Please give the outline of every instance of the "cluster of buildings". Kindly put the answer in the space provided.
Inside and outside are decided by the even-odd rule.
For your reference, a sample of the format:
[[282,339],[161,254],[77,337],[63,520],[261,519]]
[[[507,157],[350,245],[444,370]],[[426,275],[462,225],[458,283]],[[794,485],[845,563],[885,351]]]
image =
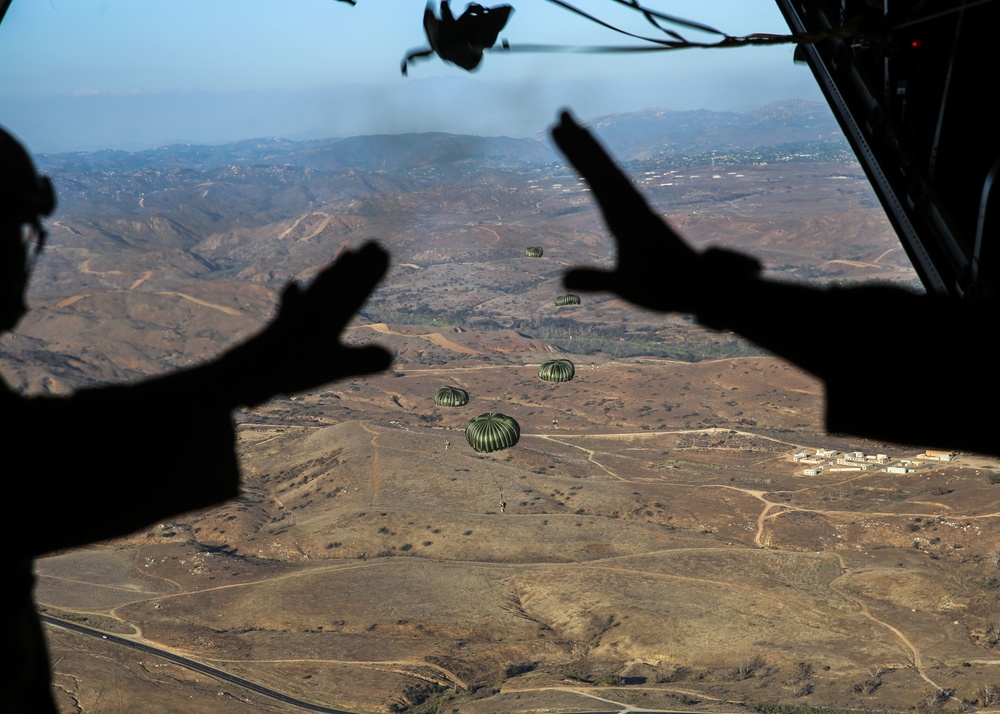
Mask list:
[[802,471],[803,476],[815,476],[824,471],[835,472],[860,472],[870,470],[880,470],[888,473],[901,474],[913,473],[927,461],[950,462],[956,458],[953,452],[927,450],[923,455],[909,459],[894,459],[886,454],[866,454],[860,451],[849,452],[842,454],[836,450],[823,448],[811,449],[801,448],[792,454],[793,461],[807,466]]

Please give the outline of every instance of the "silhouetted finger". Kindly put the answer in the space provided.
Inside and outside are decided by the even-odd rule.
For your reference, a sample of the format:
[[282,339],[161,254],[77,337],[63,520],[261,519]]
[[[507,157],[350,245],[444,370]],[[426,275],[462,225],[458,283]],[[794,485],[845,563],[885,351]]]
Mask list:
[[342,376],[370,374],[385,371],[391,367],[394,359],[393,355],[383,348],[375,346],[353,348],[346,348],[340,351],[337,356],[337,364]]
[[316,277],[307,289],[310,294],[319,296],[337,293],[346,298],[349,294],[353,297],[360,297],[357,301],[358,307],[384,276],[389,266],[389,254],[374,242],[368,242],[356,251],[347,251]]
[[596,194],[606,194],[620,196],[632,195],[645,208],[645,200],[638,192],[627,175],[622,172],[605,149],[588,130],[578,125],[568,112],[564,112],[558,125],[553,128],[552,135],[555,142],[566,157],[586,180]]
[[589,131],[579,126],[568,112],[563,112],[560,123],[552,129],[553,139],[559,148],[587,182],[600,206],[608,227],[620,241],[636,237],[649,238],[642,233],[657,229],[660,221],[651,210],[645,199],[638,191],[629,178],[623,173]]
[[602,270],[581,268],[568,271],[563,278],[563,284],[567,289],[591,292],[613,290],[615,277],[613,273]]
[[629,182],[619,170],[607,152],[588,130],[580,126],[569,113],[564,111],[560,117],[560,121],[551,131],[554,141],[564,155],[590,183],[599,185],[619,181]]
[[327,325],[342,326],[360,309],[387,271],[389,263],[389,254],[373,242],[369,242],[357,251],[346,252],[330,266],[321,272],[303,292],[302,299],[294,301],[312,312],[311,319],[324,321]]

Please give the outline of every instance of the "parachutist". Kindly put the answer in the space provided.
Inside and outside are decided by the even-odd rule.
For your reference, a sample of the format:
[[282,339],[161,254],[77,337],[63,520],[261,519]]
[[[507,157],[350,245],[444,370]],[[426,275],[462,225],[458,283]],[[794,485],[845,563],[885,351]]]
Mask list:
[[504,414],[493,412],[481,414],[481,415],[470,420],[466,427],[465,433],[467,441],[474,450],[481,453],[487,453],[512,447],[517,443],[520,437],[520,426],[516,420]]
[[575,374],[575,368],[573,362],[567,359],[563,358],[562,359],[550,360],[546,361],[539,367],[538,374],[539,378],[552,382],[564,382],[572,380]]
[[469,395],[467,391],[457,387],[451,386],[442,386],[434,393],[434,401],[436,405],[447,407],[456,407],[466,405],[469,401]]
[[409,64],[416,59],[437,54],[442,60],[455,64],[468,71],[474,71],[482,61],[484,51],[495,44],[513,9],[511,5],[501,5],[487,8],[474,2],[469,5],[458,19],[453,16],[447,0],[442,0],[440,7],[440,19],[436,16],[430,3],[426,6],[423,21],[424,28],[430,47],[412,51],[404,58],[401,69],[403,76],[407,75]]

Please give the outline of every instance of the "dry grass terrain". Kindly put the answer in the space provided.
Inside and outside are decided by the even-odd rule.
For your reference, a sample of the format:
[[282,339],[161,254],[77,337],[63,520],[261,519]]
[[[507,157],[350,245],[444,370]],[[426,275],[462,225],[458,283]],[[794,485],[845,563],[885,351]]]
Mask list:
[[[524,350],[523,367],[480,365],[459,360],[448,369],[416,366],[268,407],[240,429],[245,495],[219,509],[180,518],[123,542],[55,556],[39,562],[39,597],[48,609],[194,657],[306,700],[366,711],[412,702],[442,686],[458,711],[574,710],[608,701],[652,707],[715,708],[736,702],[777,701],[812,706],[904,708],[929,698],[936,684],[970,701],[996,674],[995,588],[1000,490],[960,461],[902,477],[872,472],[804,477],[789,456],[798,446],[836,446],[910,457],[920,449],[842,441],[820,433],[820,388],[811,379],[767,356],[705,363],[582,360],[573,382],[552,385],[532,377],[538,358]],[[93,683],[109,697],[151,686],[207,686],[173,665],[138,664],[107,643],[101,655],[117,662]],[[497,408],[516,417],[523,431],[516,448],[478,455],[465,444],[461,426],[469,416]],[[430,398],[436,385],[458,383],[474,396],[465,408],[438,408]],[[745,393],[757,403],[754,427],[741,426],[721,398]],[[81,697],[80,675],[65,674],[58,685]],[[67,633],[53,642],[57,652],[80,639]],[[103,642],[77,645],[95,651]]]
[[[923,450],[824,434],[821,385],[808,375],[729,336],[704,330],[683,317],[642,313],[609,296],[586,296],[579,307],[555,308],[560,276],[569,264],[608,264],[614,253],[586,193],[562,167],[492,173],[455,187],[420,183],[419,176],[359,171],[337,178],[279,167],[269,174],[285,193],[251,191],[252,182],[180,184],[185,174],[142,174],[148,185],[141,206],[112,203],[59,217],[28,318],[1,355],[6,379],[30,392],[63,393],[97,382],[126,380],[192,363],[253,332],[272,312],[283,280],[307,276],[344,246],[375,235],[394,253],[394,269],[347,334],[347,342],[379,342],[397,354],[395,369],[237,414],[244,493],[231,503],[155,525],[126,539],[39,559],[37,599],[47,613],[198,660],[301,699],[354,711],[523,712],[620,711],[627,707],[732,712],[760,704],[895,710],[993,706],[1000,677],[1000,484],[1000,463],[962,453],[954,463],[925,463],[913,474],[826,471],[807,478],[791,455],[802,446],[913,457]],[[856,164],[815,162],[735,168],[703,166],[640,173],[653,202],[699,245],[722,243],[760,255],[777,277],[828,282],[879,279],[911,284],[913,277]],[[244,712],[297,710],[120,644],[48,627],[62,712]],[[517,418],[522,434],[516,447],[486,455],[471,450],[462,433],[469,418],[491,410]],[[558,384],[538,380],[538,365],[557,354],[576,362],[574,381]],[[468,389],[472,401],[462,408],[435,407],[432,393],[446,383]],[[142,212],[158,205],[174,217],[168,222]],[[544,258],[524,258],[528,245],[544,245]],[[66,205],[90,207],[84,189]]]

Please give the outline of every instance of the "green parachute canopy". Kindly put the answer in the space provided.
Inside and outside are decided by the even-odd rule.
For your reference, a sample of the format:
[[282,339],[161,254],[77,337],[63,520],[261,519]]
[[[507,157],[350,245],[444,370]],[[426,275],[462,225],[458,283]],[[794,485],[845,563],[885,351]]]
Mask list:
[[564,382],[572,380],[575,374],[574,364],[569,359],[557,359],[544,362],[539,368],[538,374],[541,379],[554,382]]
[[491,412],[482,414],[469,421],[465,431],[467,441],[476,452],[485,453],[509,448],[517,443],[520,437],[520,426],[513,418],[500,413]]
[[435,404],[439,406],[451,407],[464,406],[469,402],[469,396],[468,392],[460,388],[452,386],[442,386],[435,391],[434,398]]
[[576,305],[581,305],[581,300],[579,296],[574,294],[566,294],[556,298],[555,303],[557,306]]
[[543,249],[540,247],[527,247],[524,251],[525,256],[533,258],[537,258],[542,257],[543,253]]

